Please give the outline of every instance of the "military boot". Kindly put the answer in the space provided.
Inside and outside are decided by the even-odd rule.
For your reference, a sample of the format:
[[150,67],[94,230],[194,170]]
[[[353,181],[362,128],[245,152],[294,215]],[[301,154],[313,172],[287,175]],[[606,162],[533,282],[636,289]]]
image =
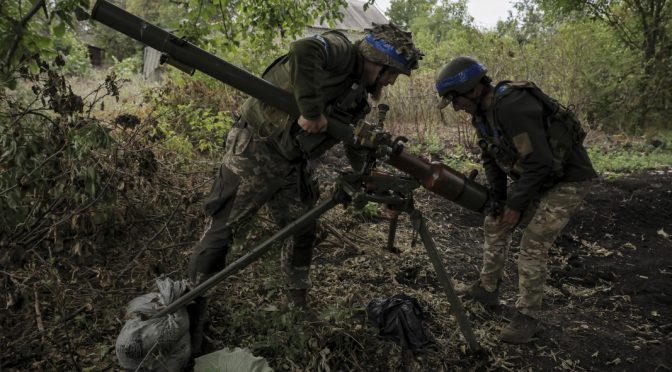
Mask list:
[[510,323],[502,329],[500,336],[501,341],[513,344],[521,344],[528,343],[534,335],[539,330],[539,320],[525,314],[518,312],[517,311]]
[[204,331],[207,323],[209,322],[207,310],[207,303],[208,301],[206,297],[198,296],[193,302],[186,306],[187,311],[189,316],[190,326],[189,330],[191,339],[191,354],[192,358],[197,357],[203,354],[205,345],[207,341]]
[[467,290],[462,293],[464,299],[468,299],[477,301],[486,307],[495,307],[499,305],[499,292],[501,281],[497,281],[497,286],[495,290],[491,292],[482,287],[480,279],[469,286]]

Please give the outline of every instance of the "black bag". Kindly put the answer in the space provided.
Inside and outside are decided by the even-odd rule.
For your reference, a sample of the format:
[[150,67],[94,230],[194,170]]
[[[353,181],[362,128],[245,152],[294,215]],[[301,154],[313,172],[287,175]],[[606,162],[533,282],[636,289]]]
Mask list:
[[368,318],[371,323],[379,328],[379,338],[393,341],[403,347],[414,350],[420,349],[433,342],[424,330],[422,322],[424,319],[423,313],[417,300],[404,294],[397,294],[388,299],[375,299],[369,302],[367,306],[367,312]]

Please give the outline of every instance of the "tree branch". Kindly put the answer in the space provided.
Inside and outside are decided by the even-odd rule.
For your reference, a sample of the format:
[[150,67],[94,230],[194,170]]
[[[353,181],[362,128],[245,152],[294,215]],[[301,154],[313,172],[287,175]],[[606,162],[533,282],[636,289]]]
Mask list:
[[16,36],[12,45],[9,50],[5,60],[5,67],[8,69],[12,58],[17,49],[20,42],[23,36],[23,30],[32,17],[44,6],[46,0],[37,0],[29,11],[15,26]]
[[608,5],[595,3],[588,1],[586,3],[596,17],[603,20],[619,34],[622,41],[628,46],[636,50],[641,49],[641,45],[638,45],[633,38],[634,32],[627,27],[621,19],[616,16],[608,9]]

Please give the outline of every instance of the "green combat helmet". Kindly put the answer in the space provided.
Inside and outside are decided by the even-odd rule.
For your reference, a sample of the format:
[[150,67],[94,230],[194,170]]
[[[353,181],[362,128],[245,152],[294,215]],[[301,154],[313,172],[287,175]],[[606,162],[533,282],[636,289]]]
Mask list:
[[452,102],[453,98],[457,95],[465,94],[477,86],[477,85],[486,74],[487,70],[479,61],[469,57],[461,56],[454,59],[444,66],[439,73],[436,79],[436,89],[442,100],[439,104],[439,109],[443,109]]
[[410,75],[411,70],[418,68],[418,62],[423,56],[420,50],[416,48],[412,40],[412,34],[402,30],[393,24],[374,24],[372,29],[367,29],[367,35],[357,43],[359,49],[365,58],[375,63],[391,67],[406,75]]

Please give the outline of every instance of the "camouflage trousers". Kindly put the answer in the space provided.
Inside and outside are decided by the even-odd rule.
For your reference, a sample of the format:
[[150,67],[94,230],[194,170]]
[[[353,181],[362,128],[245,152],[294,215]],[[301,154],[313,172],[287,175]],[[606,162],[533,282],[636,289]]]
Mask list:
[[[226,256],[234,238],[243,233],[246,225],[262,206],[266,205],[275,223],[283,227],[296,219],[312,208],[318,199],[318,185],[305,161],[291,162],[281,156],[264,141],[255,137],[250,129],[237,124],[228,133],[226,144],[226,154],[215,180],[210,194],[206,199],[204,207],[210,218],[204,234],[193,252],[188,269],[189,277],[195,286],[224,268],[226,264]],[[285,247],[288,252],[287,261],[282,264],[288,274],[288,288],[293,289],[306,289],[310,287],[309,271],[316,234],[316,220],[294,235]]]
[[[532,203],[523,214],[519,225],[523,225],[529,221],[523,233],[518,260],[519,290],[516,307],[520,312],[533,317],[538,317],[541,309],[544,287],[547,276],[547,263],[549,250],[561,231],[567,224],[572,213],[576,210],[590,190],[593,181],[559,183],[548,190]],[[481,285],[487,290],[492,291],[496,289],[498,281],[502,279],[507,253],[511,243],[513,230],[500,228],[495,223],[495,217],[487,216],[484,223],[485,242],[484,247],[483,265],[480,275]]]

